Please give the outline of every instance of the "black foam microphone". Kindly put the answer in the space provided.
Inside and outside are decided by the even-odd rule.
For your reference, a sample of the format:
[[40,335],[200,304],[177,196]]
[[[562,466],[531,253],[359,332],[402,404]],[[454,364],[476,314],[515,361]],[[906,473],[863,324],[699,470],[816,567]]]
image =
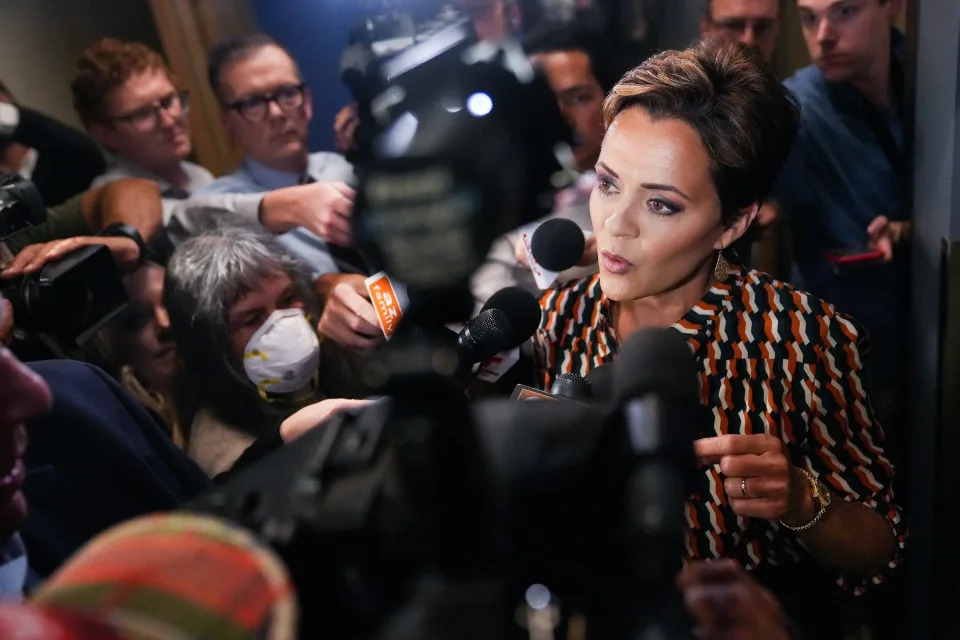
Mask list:
[[599,366],[591,370],[586,377],[586,381],[590,383],[593,395],[593,401],[599,403],[613,401],[613,386],[614,368],[613,364],[608,363]]
[[489,299],[477,316],[465,324],[458,337],[458,348],[463,359],[471,364],[484,360],[500,352],[515,348],[531,337],[540,325],[542,312],[538,302],[531,294],[517,287],[508,287],[497,292]]
[[593,398],[592,384],[587,378],[575,373],[565,373],[558,376],[551,387],[550,393],[568,399],[586,402]]
[[575,222],[562,218],[554,218],[543,223],[534,232],[531,238],[531,249],[534,259],[544,268],[550,271],[560,272],[570,268],[576,266],[583,256],[585,245],[585,238],[582,230]]
[[673,328],[643,329],[634,335],[623,345],[613,366],[613,383],[614,397],[621,401],[653,394],[658,395],[668,402],[690,407],[699,406],[699,377],[696,361],[684,337]]

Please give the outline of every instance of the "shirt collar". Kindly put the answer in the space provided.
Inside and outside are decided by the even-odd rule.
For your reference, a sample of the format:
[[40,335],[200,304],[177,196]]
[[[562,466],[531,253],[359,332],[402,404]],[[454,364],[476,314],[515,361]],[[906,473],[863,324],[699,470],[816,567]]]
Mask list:
[[[745,272],[741,267],[731,264],[728,268],[728,279],[724,282],[715,281],[701,299],[677,322],[670,326],[685,336],[693,346],[695,353],[706,342],[713,331],[714,323],[721,310],[728,310],[732,304],[734,290],[740,287],[745,279]],[[612,304],[598,285],[600,293],[599,315],[601,327],[612,332]]]
[[268,167],[248,157],[244,161],[244,168],[254,181],[259,185],[269,190],[273,190],[288,187],[295,186],[302,183],[305,174],[294,173],[276,170]]

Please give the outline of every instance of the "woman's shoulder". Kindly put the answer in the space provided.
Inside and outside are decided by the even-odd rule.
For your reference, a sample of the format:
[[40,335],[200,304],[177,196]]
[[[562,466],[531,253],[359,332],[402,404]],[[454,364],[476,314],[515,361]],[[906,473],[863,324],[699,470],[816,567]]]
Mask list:
[[832,304],[796,287],[757,270],[744,270],[740,275],[737,291],[730,309],[732,313],[745,316],[772,338],[779,342],[796,342],[802,345],[836,347],[837,343],[844,342],[861,345],[868,339],[866,331],[855,319],[840,311]]

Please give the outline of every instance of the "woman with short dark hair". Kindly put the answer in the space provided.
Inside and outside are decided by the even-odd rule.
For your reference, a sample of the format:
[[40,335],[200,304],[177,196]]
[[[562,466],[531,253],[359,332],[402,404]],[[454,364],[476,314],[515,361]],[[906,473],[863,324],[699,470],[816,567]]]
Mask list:
[[567,372],[585,373],[613,359],[622,341],[643,328],[670,326],[685,336],[699,366],[704,420],[699,424],[696,450],[703,472],[686,506],[686,554],[690,559],[733,557],[749,569],[821,564],[859,592],[898,564],[906,535],[892,491],[893,469],[884,452],[884,438],[860,381],[861,351],[866,337],[858,324],[826,303],[764,274],[729,264],[723,253],[748,229],[784,163],[798,127],[798,110],[780,83],[741,46],[707,42],[689,50],[660,53],[626,74],[606,99],[603,113],[607,129],[597,167],[598,181],[589,206],[599,253],[600,274],[550,291],[543,297],[544,319],[536,338],[543,383],[547,389],[557,375]]

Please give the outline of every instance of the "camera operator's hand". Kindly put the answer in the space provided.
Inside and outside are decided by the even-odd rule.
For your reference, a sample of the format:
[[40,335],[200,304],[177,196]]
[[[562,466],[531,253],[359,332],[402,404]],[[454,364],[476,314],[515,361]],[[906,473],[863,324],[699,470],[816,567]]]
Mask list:
[[12,338],[14,326],[13,306],[10,301],[0,296],[0,347],[9,344]]
[[333,127],[335,138],[336,149],[341,153],[345,153],[351,151],[355,148],[355,134],[360,121],[358,111],[358,107],[355,102],[345,106],[336,114]]
[[298,226],[302,226],[329,243],[350,247],[353,243],[353,235],[351,221],[355,191],[344,182],[315,182],[313,183],[280,189],[270,192],[264,196],[260,206],[260,222],[268,229],[276,233],[286,232]]
[[682,594],[685,606],[696,622],[696,635],[704,640],[789,640],[790,636],[786,628],[781,606],[774,596],[755,581],[732,559],[721,559],[716,561],[691,563],[677,576],[676,583]]
[[337,413],[344,411],[368,405],[373,401],[338,398],[332,398],[307,406],[293,414],[283,421],[280,426],[280,435],[285,443],[289,443],[328,419]]
[[137,267],[140,257],[140,250],[135,241],[129,238],[123,237],[79,236],[71,238],[27,246],[17,254],[8,267],[0,273],[1,279],[11,279],[18,276],[37,272],[45,265],[55,261],[83,247],[95,245],[103,245],[107,246],[118,266],[125,272],[130,272]]
[[345,347],[361,350],[373,349],[382,343],[384,339],[374,308],[365,285],[363,276],[354,274],[331,274],[318,278],[317,291],[324,303],[323,311],[318,326],[319,333]]

